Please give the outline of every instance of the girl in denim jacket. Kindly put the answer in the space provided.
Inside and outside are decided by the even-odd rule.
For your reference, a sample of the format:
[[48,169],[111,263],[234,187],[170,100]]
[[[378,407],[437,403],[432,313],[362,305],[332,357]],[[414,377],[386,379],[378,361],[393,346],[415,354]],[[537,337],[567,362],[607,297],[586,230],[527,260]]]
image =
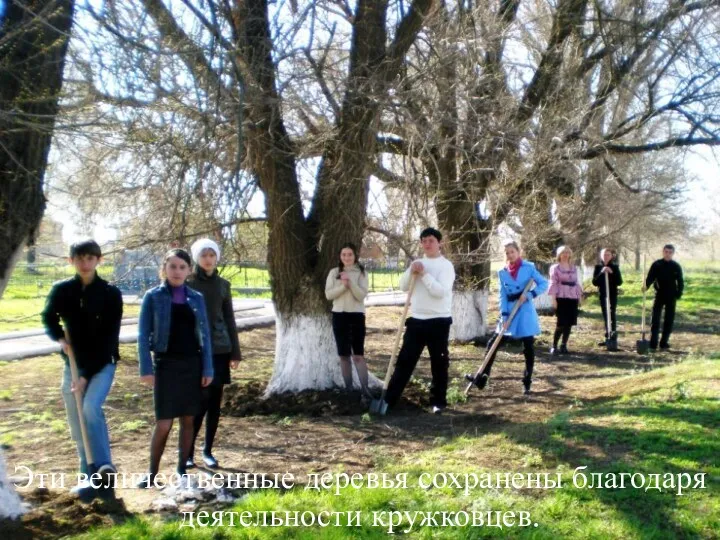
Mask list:
[[193,421],[202,404],[202,388],[210,384],[214,376],[210,335],[203,295],[185,286],[185,281],[191,271],[191,259],[188,253],[181,249],[172,249],[165,256],[161,271],[162,284],[148,291],[143,299],[139,322],[138,348],[141,382],[153,387],[156,422],[151,444],[149,472],[139,484],[143,487],[152,487],[174,418],[180,418],[179,449],[177,472],[182,479],[186,480],[186,461],[190,454],[193,435]]

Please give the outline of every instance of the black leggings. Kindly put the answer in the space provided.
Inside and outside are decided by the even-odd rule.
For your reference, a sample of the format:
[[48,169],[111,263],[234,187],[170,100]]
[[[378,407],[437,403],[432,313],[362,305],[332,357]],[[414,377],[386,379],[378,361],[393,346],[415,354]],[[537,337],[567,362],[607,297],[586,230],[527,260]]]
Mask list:
[[203,452],[209,456],[212,452],[212,448],[219,423],[223,391],[223,385],[219,384],[214,385],[212,384],[203,389],[204,396],[200,412],[194,419],[194,433],[190,455],[192,458],[194,452],[195,442],[201,428],[204,419],[206,416],[206,421],[205,442]]
[[[534,347],[534,336],[526,336],[528,337],[516,338],[522,341],[523,345],[523,352],[525,359],[525,370],[523,378],[527,380],[531,379],[534,367],[535,352]],[[498,347],[498,348],[509,339],[514,339],[507,336],[500,336],[495,332],[487,344],[486,351],[489,351],[497,339],[502,339]],[[490,375],[491,369],[496,357],[497,350],[496,348],[483,373],[489,377]]]
[[562,345],[567,346],[572,327],[570,326],[556,326],[553,339],[553,347],[557,349],[557,346],[561,336],[562,336]]

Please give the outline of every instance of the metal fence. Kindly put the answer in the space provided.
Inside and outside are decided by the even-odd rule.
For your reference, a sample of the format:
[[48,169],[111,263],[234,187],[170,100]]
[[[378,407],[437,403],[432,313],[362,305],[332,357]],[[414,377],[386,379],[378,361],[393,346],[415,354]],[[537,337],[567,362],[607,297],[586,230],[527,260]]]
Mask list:
[[[74,276],[73,266],[65,264],[39,263],[18,265],[14,270],[5,295],[6,298],[40,298],[46,296],[54,282]],[[103,264],[98,270],[99,274],[116,285],[125,295],[140,295],[160,282],[158,265],[120,263],[115,265]],[[236,261],[222,264],[220,268],[221,275],[230,281],[233,289],[237,294],[257,294],[270,293],[271,287],[269,274],[266,262],[246,261]],[[370,292],[380,292],[397,290],[403,269],[369,264],[366,268]]]

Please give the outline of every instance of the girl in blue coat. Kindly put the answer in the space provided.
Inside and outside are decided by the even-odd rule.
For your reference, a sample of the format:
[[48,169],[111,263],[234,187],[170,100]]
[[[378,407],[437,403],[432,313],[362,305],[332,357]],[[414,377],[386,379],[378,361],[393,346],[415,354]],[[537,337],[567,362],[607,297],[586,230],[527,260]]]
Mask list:
[[[498,272],[500,296],[501,317],[496,330],[487,345],[488,352],[498,338],[504,341],[508,338],[522,340],[525,360],[525,372],[522,380],[526,394],[530,393],[535,354],[534,347],[534,337],[541,333],[539,319],[532,300],[547,290],[548,286],[547,280],[541,275],[532,262],[522,260],[519,245],[515,242],[510,242],[505,245],[507,265]],[[494,352],[485,370],[476,378],[470,374],[466,375],[466,379],[473,382],[481,389],[486,386],[495,357]],[[520,307],[504,334],[500,335],[503,327],[512,310],[517,302],[521,303]],[[534,280],[535,284],[527,294],[522,294],[530,278]]]

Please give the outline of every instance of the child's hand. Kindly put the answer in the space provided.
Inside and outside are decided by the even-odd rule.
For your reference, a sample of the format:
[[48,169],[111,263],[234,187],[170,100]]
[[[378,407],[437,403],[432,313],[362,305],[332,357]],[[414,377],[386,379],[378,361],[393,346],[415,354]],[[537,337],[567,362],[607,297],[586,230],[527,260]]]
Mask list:
[[151,387],[155,385],[154,384],[155,376],[151,374],[152,375],[149,375],[141,376],[141,382],[146,385]]
[[212,382],[213,378],[214,377],[202,377],[202,379],[201,383],[202,387],[206,387]]
[[84,395],[87,385],[88,380],[84,377],[79,377],[77,382],[71,382],[71,392],[76,392],[80,394],[80,395]]
[[238,366],[240,361],[237,359],[235,359],[230,361],[230,368],[233,369],[237,369]]

